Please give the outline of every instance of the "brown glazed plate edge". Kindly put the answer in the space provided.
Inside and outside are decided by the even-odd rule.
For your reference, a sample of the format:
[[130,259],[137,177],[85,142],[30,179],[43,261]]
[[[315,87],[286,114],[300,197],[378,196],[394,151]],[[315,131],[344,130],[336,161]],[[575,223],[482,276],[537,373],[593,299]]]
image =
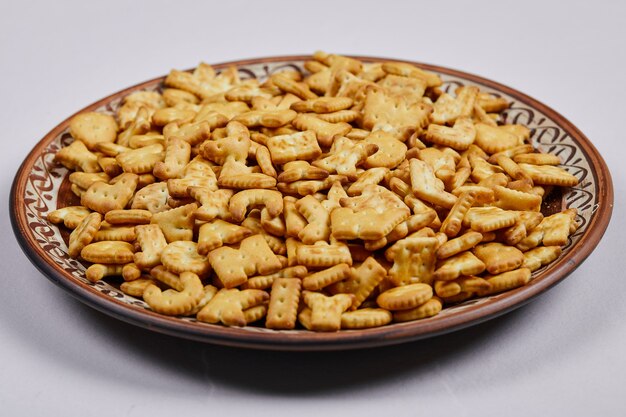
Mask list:
[[[593,251],[601,239],[609,224],[614,201],[612,180],[607,166],[597,150],[585,135],[562,115],[544,104],[516,90],[485,78],[457,70],[416,62],[410,62],[424,69],[455,76],[499,90],[540,111],[556,122],[574,139],[589,160],[596,181],[599,204],[584,235],[564,256],[552,264],[525,286],[500,294],[481,304],[468,306],[459,313],[413,322],[395,324],[371,329],[342,331],[334,333],[296,332],[283,331],[259,332],[243,329],[187,322],[173,317],[167,317],[142,308],[129,305],[103,294],[74,278],[67,276],[49,260],[28,229],[26,215],[22,209],[25,184],[34,161],[54,138],[67,128],[70,120],[75,114],[93,110],[120,97],[162,81],[165,77],[157,77],[114,93],[82,109],[59,124],[40,140],[30,152],[19,168],[12,185],[9,201],[9,211],[13,230],[19,244],[29,259],[46,277],[85,304],[117,319],[161,333],[193,340],[231,346],[262,349],[303,351],[336,350],[373,347],[402,343],[435,336],[469,327],[499,316],[522,306],[558,283],[574,271]],[[232,65],[246,65],[311,59],[309,55],[294,55],[240,60],[213,65],[217,69]],[[386,58],[354,56],[364,61],[409,61]]]

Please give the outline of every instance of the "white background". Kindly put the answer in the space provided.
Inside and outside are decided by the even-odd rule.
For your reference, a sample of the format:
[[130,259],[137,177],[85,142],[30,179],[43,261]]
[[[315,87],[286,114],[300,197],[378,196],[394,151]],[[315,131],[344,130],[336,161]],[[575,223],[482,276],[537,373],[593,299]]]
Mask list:
[[598,248],[569,278],[528,305],[504,317],[448,336],[388,348],[334,353],[279,353],[241,350],[194,343],[156,334],[115,320],[82,305],[43,277],[22,254],[11,231],[5,202],[0,219],[2,284],[0,290],[0,416],[111,416],[234,415],[281,416],[338,415],[347,416],[413,415],[440,416],[626,416],[626,294],[624,220],[624,180],[626,149],[624,131],[626,9],[624,2],[476,1],[467,2],[321,1],[297,2],[177,1],[0,2],[0,52],[1,188],[6,202],[12,178],[31,147],[60,121],[91,102],[120,89],[178,68],[190,68],[202,60],[211,63],[267,55],[309,53],[321,49],[331,52],[391,57],[437,64],[479,74],[525,92],[561,112],[593,141],[612,171],[616,198],[612,223]]

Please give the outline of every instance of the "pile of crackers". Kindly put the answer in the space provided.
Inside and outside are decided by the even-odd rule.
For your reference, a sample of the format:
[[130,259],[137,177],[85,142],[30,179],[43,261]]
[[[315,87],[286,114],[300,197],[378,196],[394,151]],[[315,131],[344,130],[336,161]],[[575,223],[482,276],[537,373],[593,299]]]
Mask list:
[[71,229],[68,255],[92,263],[85,275],[92,283],[107,277],[122,277],[121,291],[143,299],[152,310],[165,315],[192,316],[203,322],[239,327],[254,323],[272,329],[304,328],[318,332],[368,328],[435,316],[444,306],[522,286],[532,279],[531,273],[558,258],[571,233],[576,230],[576,211],[571,209],[545,217],[540,211],[544,197],[555,187],[576,186],[577,179],[559,166],[559,157],[533,149],[528,127],[502,123],[501,113],[510,103],[470,85],[445,93],[439,76],[408,63],[390,62],[365,63],[345,56],[317,52],[305,63],[306,75],[289,69],[272,74],[267,80],[241,79],[233,66],[219,73],[203,62],[192,72],[170,71],[161,92],[139,91],[126,96],[115,116],[93,112],[79,114],[70,121],[71,144],[58,151],[54,160],[71,170],[71,189],[82,203],[50,212],[48,219]]

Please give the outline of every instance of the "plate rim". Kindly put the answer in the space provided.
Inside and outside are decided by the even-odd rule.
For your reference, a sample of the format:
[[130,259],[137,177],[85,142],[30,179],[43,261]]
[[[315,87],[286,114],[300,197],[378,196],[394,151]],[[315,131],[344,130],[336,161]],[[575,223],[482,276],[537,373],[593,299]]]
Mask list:
[[[593,251],[603,236],[610,222],[614,201],[614,191],[610,172],[604,160],[591,141],[572,123],[557,111],[524,93],[500,83],[477,75],[446,67],[407,60],[382,57],[348,55],[366,62],[388,61],[412,63],[420,68],[458,77],[493,88],[514,97],[525,104],[544,113],[570,135],[587,157],[596,181],[599,206],[595,211],[585,232],[564,257],[551,265],[525,286],[497,295],[487,303],[468,307],[459,313],[426,320],[395,324],[372,329],[348,330],[332,333],[269,331],[258,332],[203,323],[199,325],[126,304],[103,294],[74,278],[69,278],[45,260],[45,253],[36,243],[28,228],[25,211],[21,211],[19,202],[26,184],[30,168],[48,144],[67,127],[71,118],[80,113],[93,110],[126,94],[165,80],[165,75],[153,78],[122,89],[84,107],[62,121],[39,140],[29,152],[20,166],[12,183],[9,200],[9,211],[12,229],[20,246],[27,257],[45,277],[68,292],[80,301],[101,312],[131,324],[169,335],[199,341],[238,347],[279,350],[338,350],[374,347],[402,343],[435,336],[469,327],[494,318],[521,307],[563,280],[575,270]],[[212,66],[218,70],[231,65],[241,66],[276,62],[299,61],[311,59],[311,55],[283,55],[227,61]]]

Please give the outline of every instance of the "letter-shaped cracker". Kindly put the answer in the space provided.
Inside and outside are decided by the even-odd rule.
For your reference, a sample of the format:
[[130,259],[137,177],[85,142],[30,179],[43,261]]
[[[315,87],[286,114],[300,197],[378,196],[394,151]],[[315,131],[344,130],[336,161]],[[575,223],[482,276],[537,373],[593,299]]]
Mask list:
[[151,224],[147,225],[141,225],[135,226],[136,240],[142,251],[134,254],[134,262],[140,269],[145,269],[154,267],[161,263],[161,254],[163,249],[167,246],[167,242],[161,228],[156,224]]
[[244,218],[247,211],[250,206],[255,206],[262,205],[266,207],[270,216],[273,217],[277,216],[283,212],[283,204],[282,195],[279,191],[260,189],[241,190],[231,198],[229,204],[229,210],[235,222],[241,222]]
[[323,120],[315,116],[307,114],[300,114],[292,122],[297,129],[304,131],[314,131],[319,145],[326,147],[331,146],[336,138],[346,135],[353,127],[349,124],[344,122],[338,123],[331,123]]
[[324,158],[313,161],[312,165],[326,170],[330,173],[335,173],[348,176],[354,178],[356,177],[356,167],[362,163],[370,156],[378,150],[378,146],[372,143],[363,142],[353,143],[349,138],[341,137],[336,139],[333,147],[337,149],[334,153],[331,149],[330,155]]
[[499,126],[494,127],[483,123],[475,124],[476,132],[475,144],[488,153],[491,154],[503,151],[523,144],[523,140]]
[[219,219],[216,219],[208,223],[203,224],[199,229],[198,246],[198,253],[205,255],[211,251],[225,244],[234,244],[251,235],[252,231],[248,229]]
[[198,122],[180,125],[177,123],[173,123],[166,125],[163,129],[163,134],[165,139],[168,144],[171,139],[179,139],[184,141],[193,146],[201,143],[210,137],[210,125],[206,120]]
[[378,305],[388,310],[404,310],[411,309],[423,304],[433,297],[432,287],[430,285],[422,283],[415,283],[396,287],[389,289],[383,292],[377,297],[376,301]]
[[323,180],[329,176],[329,172],[321,168],[314,167],[305,161],[294,161],[284,164],[283,171],[278,177],[278,181],[286,183],[289,183],[301,180]]
[[307,244],[313,244],[319,241],[328,241],[330,234],[330,216],[328,212],[317,199],[309,195],[297,201],[295,205],[300,214],[307,220],[308,224],[302,229],[298,235],[301,241]]
[[242,288],[259,289],[267,289],[271,288],[274,281],[279,278],[304,278],[308,273],[307,268],[301,265],[297,265],[295,266],[291,266],[269,275],[262,275],[249,278],[247,282],[242,285]]
[[489,295],[519,287],[524,285],[530,281],[531,277],[531,271],[527,268],[522,268],[502,273],[497,275],[485,277],[491,287],[487,290],[477,292],[479,296]]
[[132,197],[137,186],[138,178],[137,174],[125,173],[117,177],[115,184],[109,184],[102,182],[95,182],[89,188],[81,197],[81,204],[86,207],[103,214],[107,213],[108,211],[125,208]]
[[388,310],[377,308],[365,308],[354,311],[344,312],[341,317],[341,329],[360,329],[378,327],[388,324],[392,319],[392,315]]
[[272,76],[271,79],[272,83],[286,93],[290,93],[304,100],[308,100],[317,98],[317,95],[309,90],[308,86],[306,84],[297,82],[290,78],[285,74],[277,73]]
[[213,170],[212,170],[209,162],[200,156],[197,156],[187,164],[183,172],[182,178],[170,179],[167,182],[167,186],[169,194],[175,197],[185,198],[189,196],[188,187],[201,187],[211,191],[217,190],[217,179]]
[[102,217],[99,213],[89,213],[72,232],[70,235],[69,241],[68,254],[73,258],[77,258],[80,254],[83,248],[92,242],[101,225]]
[[399,224],[408,218],[410,214],[410,211],[400,208],[394,208],[383,211],[372,208],[368,208],[362,209],[356,212],[349,208],[337,208],[332,211],[331,218],[331,228],[333,237],[337,239],[344,240],[360,239],[365,240],[375,240],[384,238],[387,235]]
[[474,142],[476,135],[476,131],[473,123],[470,118],[465,117],[457,118],[453,128],[434,124],[430,124],[425,135],[426,140],[438,145],[447,146],[459,151],[465,150]]
[[198,243],[191,241],[175,241],[167,245],[163,250],[161,254],[161,261],[166,268],[173,273],[180,274],[184,272],[192,272],[201,277],[206,277],[210,272],[210,265],[206,257],[198,253]]
[[226,220],[230,220],[229,202],[234,193],[233,190],[220,189],[220,190],[213,191],[203,187],[189,187],[188,192],[201,206],[195,211],[194,216],[197,219],[206,221],[210,221],[216,218]]
[[261,110],[253,110],[238,115],[233,118],[233,121],[241,123],[249,128],[261,126],[271,128],[277,128],[288,124],[298,115],[295,111],[287,109],[275,109]]
[[425,237],[413,238],[409,237],[396,242],[392,248],[392,252],[394,264],[389,271],[389,279],[396,285],[405,285],[419,282],[429,284],[432,280],[432,276],[434,272],[436,263],[436,250],[439,245],[439,241],[435,238]]
[[472,248],[482,241],[483,236],[480,232],[469,231],[454,239],[449,240],[440,246],[437,251],[437,257],[440,259],[444,259],[457,254],[463,252]]
[[150,145],[120,153],[115,158],[117,162],[122,168],[124,172],[134,173],[136,174],[151,173],[158,162],[163,160],[164,156],[163,145],[159,144]]
[[503,235],[505,242],[510,245],[516,245],[529,234],[529,232],[535,228],[543,220],[543,215],[541,212],[527,211],[520,211],[518,214],[518,219],[514,225],[504,230]]
[[151,221],[151,224],[157,224],[161,229],[167,241],[171,242],[179,240],[192,240],[193,236],[194,219],[193,214],[198,208],[197,204],[193,203],[163,212],[153,214]]
[[370,143],[378,146],[378,150],[367,158],[364,164],[365,168],[370,168],[383,167],[392,169],[398,166],[405,158],[407,150],[407,146],[400,140],[399,140],[390,133],[380,130],[371,133],[363,140],[367,143]]
[[156,177],[162,179],[168,179],[181,177],[187,164],[189,163],[191,151],[191,147],[189,143],[182,139],[174,137],[174,138],[169,139],[165,152],[165,157],[163,162],[159,161],[155,164],[153,172]]
[[372,131],[383,130],[392,134],[400,140],[405,141],[413,132],[421,130],[428,122],[428,117],[432,110],[430,105],[420,102],[419,103],[399,95],[393,95],[381,89],[371,89],[367,93],[363,110],[363,127]]
[[340,330],[341,326],[341,314],[349,308],[352,304],[353,295],[349,294],[339,294],[329,297],[319,293],[308,291],[303,292],[304,301],[311,310],[311,317],[310,326],[311,330],[332,332]]
[[77,171],[70,174],[69,177],[70,182],[85,190],[89,188],[94,182],[104,182],[106,183],[110,181],[110,177],[106,173],[102,172],[98,173],[88,173]]
[[381,67],[385,73],[420,79],[425,81],[428,87],[437,87],[442,85],[442,80],[437,74],[423,70],[409,63],[397,62],[384,62]]
[[280,261],[272,251],[265,240],[261,235],[255,235],[242,240],[239,249],[235,249],[228,247],[221,247],[210,252],[209,259],[210,264],[225,288],[232,288],[246,282],[247,278],[257,273],[264,274],[270,274],[281,269],[282,265]]
[[515,190],[497,185],[494,188],[494,193],[495,201],[491,202],[495,206],[507,210],[514,210],[539,212],[541,207],[542,200],[541,196],[534,194]]
[[434,316],[438,314],[442,309],[442,304],[441,300],[436,297],[434,297],[429,300],[423,304],[419,306],[412,309],[393,311],[393,321],[398,322],[403,322],[417,320],[426,318]]
[[241,226],[245,227],[252,231],[255,234],[260,234],[266,241],[273,252],[278,255],[283,255],[287,252],[284,240],[265,231],[261,222],[259,209],[253,209],[248,216],[241,224]]
[[475,201],[475,194],[469,192],[461,194],[449,212],[448,215],[441,225],[440,231],[444,233],[451,238],[456,236],[461,229],[464,217]]
[[577,227],[575,220],[577,213],[576,209],[569,208],[560,213],[556,213],[543,219],[539,225],[534,228],[530,234],[516,245],[520,250],[525,251],[533,248],[542,243],[545,246],[562,246],[567,244],[569,235],[575,231]]
[[270,152],[272,160],[274,164],[284,164],[291,161],[302,160],[312,160],[321,155],[321,150],[318,144],[315,133],[310,130],[287,135],[282,135],[270,137],[267,142],[267,147]]
[[524,255],[519,249],[496,242],[491,242],[476,246],[473,250],[474,254],[482,261],[483,261],[489,273],[496,274],[516,269],[522,265],[524,261]]
[[467,212],[463,221],[463,225],[479,232],[484,233],[512,226],[514,225],[518,218],[518,214],[514,211],[505,210],[495,207],[472,207]]
[[444,189],[444,185],[435,175],[431,167],[426,163],[417,159],[410,159],[410,174],[412,190],[416,196],[426,201],[439,206],[447,208],[452,208],[457,199],[454,195],[447,193]]
[[[343,243],[334,241],[331,237],[331,245],[321,240],[312,245],[295,245],[296,253],[297,263],[305,266],[315,268],[328,267],[342,263],[352,264],[352,257],[348,246]],[[289,245],[290,238],[287,242]]]
[[526,174],[532,179],[535,184],[542,185],[554,185],[566,187],[572,187],[578,184],[578,179],[573,175],[569,173],[562,168],[550,165],[533,165],[524,163],[520,163],[519,166],[525,174]]
[[528,268],[533,272],[537,270],[543,266],[548,264],[556,259],[560,256],[561,252],[561,248],[558,246],[542,246],[530,250],[524,253],[524,259],[523,267]]
[[83,248],[80,253],[81,257],[88,262],[104,264],[125,264],[133,261],[134,251],[133,245],[127,242],[117,241],[101,241],[99,242],[91,243]]
[[332,284],[343,280],[349,276],[350,272],[350,266],[346,262],[312,274],[302,279],[303,287],[307,290],[319,290]]
[[345,293],[349,293],[354,295],[352,310],[356,310],[370,295],[374,290],[387,275],[387,270],[371,256],[368,256],[363,263],[356,268],[351,268],[349,277],[343,281],[334,284],[328,287],[332,294]]
[[216,140],[204,142],[200,149],[200,153],[207,159],[220,164],[224,164],[229,159],[244,162],[248,156],[250,145],[250,135],[248,129],[239,122],[234,121],[229,123],[226,129],[227,136]]
[[110,224],[117,225],[124,225],[149,224],[152,216],[151,212],[147,210],[133,209],[127,210],[114,210],[107,212],[105,216],[105,220]]
[[83,220],[86,217],[92,212],[85,207],[81,206],[69,206],[49,212],[46,219],[55,224],[63,223],[66,228],[75,229]]
[[111,276],[121,276],[123,269],[124,265],[114,264],[110,265],[98,264],[93,264],[85,271],[85,275],[88,280],[94,283],[106,277]]
[[209,65],[205,63],[201,63],[192,73],[175,70],[171,71],[166,78],[165,85],[171,87],[190,92],[203,99],[225,92],[234,86],[240,84],[240,80],[237,71],[235,67],[230,67],[216,75],[215,70]]
[[131,207],[133,209],[144,209],[150,211],[151,213],[155,213],[167,210],[170,208],[167,204],[168,198],[169,196],[167,183],[158,183],[150,184],[137,191],[133,199]]
[[453,280],[463,275],[476,275],[482,273],[485,269],[485,264],[473,254],[467,251],[460,254],[450,257],[438,262],[436,271],[434,273],[433,278],[436,280]]
[[244,311],[260,304],[269,299],[269,295],[265,291],[253,289],[239,290],[234,288],[232,289],[220,289],[202,310],[198,311],[197,318],[200,321],[210,323],[222,323],[228,326],[235,326],[240,327],[245,326],[247,322]]
[[296,324],[297,315],[300,298],[301,288],[301,280],[298,278],[277,278],[273,281],[266,321],[266,327],[272,329],[293,329]]
[[143,293],[144,299],[151,309],[162,314],[176,316],[189,314],[196,306],[200,301],[204,295],[204,288],[198,276],[191,272],[183,272],[180,276],[180,280],[182,288],[178,291],[171,289],[162,292],[160,288],[153,284],[147,286]]
[[98,163],[98,157],[87,149],[84,143],[76,139],[73,143],[68,146],[62,148],[54,155],[54,161],[61,164],[71,170],[78,170],[89,173],[96,173],[102,171]]

